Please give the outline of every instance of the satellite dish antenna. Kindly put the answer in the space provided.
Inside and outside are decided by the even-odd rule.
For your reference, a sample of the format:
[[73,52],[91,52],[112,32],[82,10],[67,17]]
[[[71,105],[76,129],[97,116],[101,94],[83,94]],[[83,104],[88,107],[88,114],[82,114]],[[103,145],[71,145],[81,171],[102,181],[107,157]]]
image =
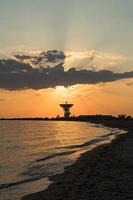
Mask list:
[[63,109],[64,113],[64,118],[66,119],[70,118],[71,113],[70,110],[72,108],[73,104],[68,104],[66,101],[65,104],[60,104],[60,107]]

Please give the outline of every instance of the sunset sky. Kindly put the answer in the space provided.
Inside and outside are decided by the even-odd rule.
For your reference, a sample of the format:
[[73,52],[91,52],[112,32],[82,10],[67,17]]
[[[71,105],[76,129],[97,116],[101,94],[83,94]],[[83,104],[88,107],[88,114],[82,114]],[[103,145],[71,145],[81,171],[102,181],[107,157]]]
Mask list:
[[67,101],[74,104],[72,111],[73,115],[88,114],[110,114],[115,115],[122,114],[133,115],[133,105],[132,101],[133,97],[133,25],[132,21],[133,17],[133,1],[129,0],[49,0],[0,0],[0,117],[54,117],[58,115],[62,116],[64,114],[58,104]]

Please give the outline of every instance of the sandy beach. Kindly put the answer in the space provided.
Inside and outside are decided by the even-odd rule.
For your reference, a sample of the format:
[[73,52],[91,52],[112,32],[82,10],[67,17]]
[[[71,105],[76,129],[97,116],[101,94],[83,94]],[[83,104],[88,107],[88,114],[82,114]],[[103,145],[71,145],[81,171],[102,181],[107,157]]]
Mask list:
[[78,159],[76,163],[70,166],[66,167],[63,174],[57,175],[50,178],[53,182],[48,189],[40,192],[28,195],[22,198],[22,200],[124,200],[133,199],[133,121],[131,120],[128,121],[124,120],[114,120],[110,121],[103,121],[95,122],[108,126],[125,130],[127,130],[127,134],[119,135],[109,144],[105,144],[98,147],[84,154]]

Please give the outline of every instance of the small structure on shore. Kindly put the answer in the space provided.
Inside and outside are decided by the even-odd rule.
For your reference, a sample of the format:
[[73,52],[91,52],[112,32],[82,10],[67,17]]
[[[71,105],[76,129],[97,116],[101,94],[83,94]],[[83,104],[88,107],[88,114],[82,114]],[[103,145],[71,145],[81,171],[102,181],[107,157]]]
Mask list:
[[64,104],[60,104],[60,107],[62,107],[64,112],[64,118],[66,119],[70,118],[71,113],[70,110],[73,105],[74,104],[68,104],[67,102]]

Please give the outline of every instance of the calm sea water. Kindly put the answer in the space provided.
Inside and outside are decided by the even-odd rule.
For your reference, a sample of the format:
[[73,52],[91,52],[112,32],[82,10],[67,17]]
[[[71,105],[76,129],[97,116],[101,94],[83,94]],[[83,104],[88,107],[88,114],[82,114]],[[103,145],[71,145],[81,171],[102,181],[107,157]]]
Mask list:
[[112,138],[115,133],[121,132],[117,129],[114,129],[103,127],[102,126],[84,122],[78,122],[48,121],[0,121],[0,200],[20,200],[22,196],[34,192],[40,191],[48,187],[50,182],[48,177],[58,173],[62,173],[65,166],[72,164],[82,153],[102,143],[108,142]]

